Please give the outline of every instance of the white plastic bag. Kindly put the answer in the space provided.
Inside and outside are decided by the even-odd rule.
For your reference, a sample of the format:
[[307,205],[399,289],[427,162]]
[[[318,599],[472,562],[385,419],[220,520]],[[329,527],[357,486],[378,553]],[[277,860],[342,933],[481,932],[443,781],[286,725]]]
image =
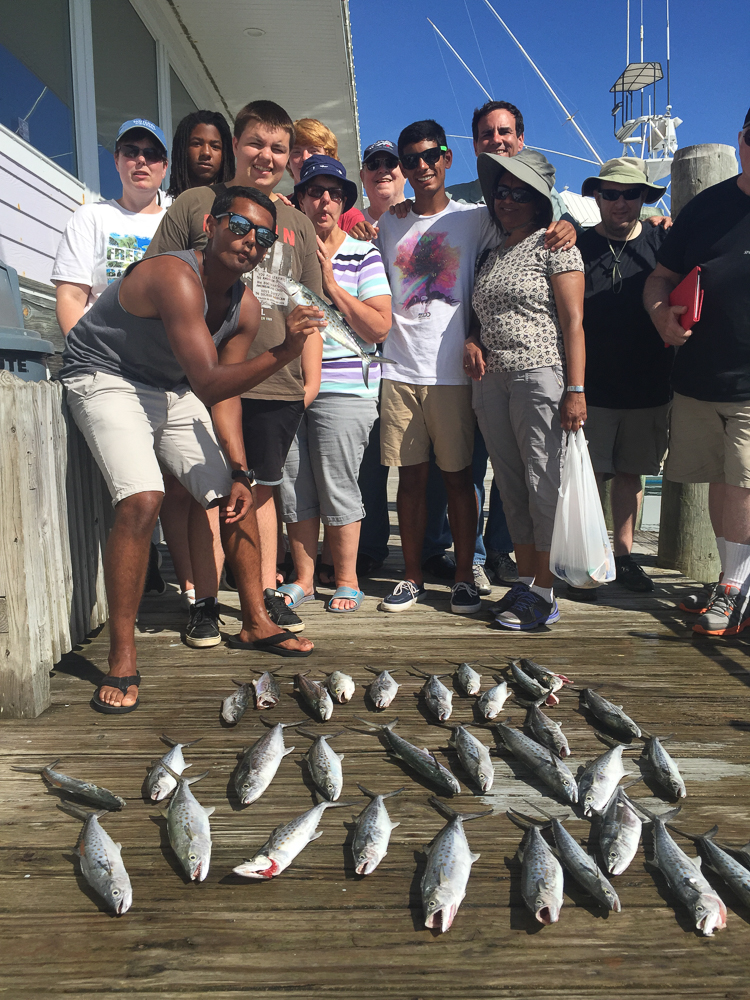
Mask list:
[[579,428],[577,432],[568,432],[550,554],[550,569],[553,574],[576,588],[590,589],[615,579],[616,573],[613,553],[609,540],[595,477],[583,431]]

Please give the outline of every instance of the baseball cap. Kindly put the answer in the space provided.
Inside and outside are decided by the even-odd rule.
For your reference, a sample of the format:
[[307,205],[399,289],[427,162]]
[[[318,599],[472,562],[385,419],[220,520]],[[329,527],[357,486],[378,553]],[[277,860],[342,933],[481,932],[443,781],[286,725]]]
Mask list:
[[161,145],[166,155],[168,148],[164,133],[161,128],[149,120],[139,118],[126,121],[119,128],[116,138],[117,143],[126,132],[135,129],[144,129],[153,135]]
[[374,155],[381,153],[389,154],[398,159],[398,150],[396,145],[392,142],[388,140],[378,140],[367,147],[364,151],[362,159],[363,164]]
[[316,154],[305,159],[300,172],[300,180],[294,187],[295,194],[299,195],[307,183],[316,176],[329,176],[341,179],[345,195],[345,203],[343,211],[346,211],[355,204],[358,196],[358,190],[356,184],[347,178],[345,167],[340,161],[326,155]]

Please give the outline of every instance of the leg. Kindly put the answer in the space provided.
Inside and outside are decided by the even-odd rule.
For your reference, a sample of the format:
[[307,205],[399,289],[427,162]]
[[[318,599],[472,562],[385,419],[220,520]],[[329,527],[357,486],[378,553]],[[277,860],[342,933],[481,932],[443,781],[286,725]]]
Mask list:
[[533,583],[536,572],[537,562],[537,551],[533,543],[528,544],[516,544],[514,547],[514,552],[518,569],[519,578],[522,580],[531,580]]
[[722,537],[726,537],[724,533],[724,509],[726,493],[725,490],[725,483],[721,482],[713,482],[709,484],[709,514],[713,529],[717,538]]
[[614,532],[614,552],[615,556],[629,555],[632,549],[635,526],[643,498],[643,494],[640,476],[628,473],[617,472],[611,482],[611,504]]
[[[314,592],[314,576],[319,534],[320,521],[318,517],[313,517],[300,521],[287,523],[287,531],[290,543],[290,548],[295,569],[294,582],[301,587],[306,595]],[[291,603],[292,598],[286,595],[286,604]]]
[[722,526],[723,536],[727,542],[744,545],[750,545],[750,489],[725,483],[712,485],[721,485],[723,494],[722,515]]
[[[290,445],[279,490],[282,520],[286,523],[294,567],[294,582],[301,586],[306,595],[314,592],[314,576],[319,534],[320,508],[310,457],[310,432],[309,428],[310,414],[308,410],[301,420],[294,439]],[[292,598],[285,594],[286,603],[291,604]]]
[[476,538],[477,512],[477,503],[472,476],[471,465],[458,472],[442,472],[448,497],[448,508],[456,561],[455,581],[474,582],[472,569]]
[[477,526],[474,556],[473,560],[474,564],[484,566],[487,559],[487,552],[483,536],[485,520],[484,514],[485,492],[485,479],[487,471],[488,452],[478,424],[475,429],[474,450],[472,461],[472,475],[478,509]]
[[[345,525],[335,526],[328,526],[327,531],[330,541],[333,563],[335,567],[337,587],[350,587],[359,591],[359,586],[356,568],[356,561],[360,532],[360,521],[355,521]],[[356,606],[354,601],[349,599],[337,599],[331,602],[331,606],[344,610],[349,610]]]
[[217,596],[220,577],[223,568],[224,556],[221,540],[218,508],[205,509],[192,497],[189,509],[188,538],[190,550],[189,554],[191,563],[194,568],[195,580],[195,595],[197,600]]
[[191,501],[190,495],[174,476],[168,474],[164,475],[165,492],[160,512],[160,517],[165,540],[171,556],[176,576],[182,593],[195,589],[188,539],[188,520]]
[[422,564],[436,557],[440,559],[446,556],[446,551],[451,545],[453,540],[451,534],[448,518],[448,501],[444,481],[435,460],[434,451],[430,448],[429,470],[426,494],[426,513],[425,532],[422,555]]
[[423,585],[422,562],[422,552],[426,520],[426,491],[429,472],[429,462],[423,462],[416,465],[400,467],[397,500],[398,519],[405,569],[403,578],[419,586]]
[[388,557],[388,543],[390,532],[390,522],[387,501],[387,485],[389,470],[380,460],[380,418],[378,417],[373,425],[360,467],[358,483],[366,513],[361,523],[359,550],[359,557],[368,557],[375,564],[382,564]]
[[276,585],[277,519],[277,515],[273,492],[273,486],[262,484],[256,484],[253,488],[253,495],[256,506],[258,531],[260,540],[261,578],[263,588],[275,589]]

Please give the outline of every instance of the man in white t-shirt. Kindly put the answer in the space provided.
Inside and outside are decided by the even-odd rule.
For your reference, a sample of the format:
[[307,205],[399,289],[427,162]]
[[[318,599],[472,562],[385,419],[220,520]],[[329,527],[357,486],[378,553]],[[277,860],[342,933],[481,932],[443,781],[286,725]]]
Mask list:
[[128,265],[142,258],[165,212],[159,189],[166,174],[168,156],[165,135],[157,125],[145,119],[135,119],[124,122],[118,131],[114,154],[115,164],[124,188],[120,198],[81,206],[68,221],[58,247],[51,278],[56,287],[56,316],[62,332],[66,335],[109,284],[123,275]]
[[[391,206],[403,202],[406,179],[401,168],[396,145],[388,140],[378,140],[367,147],[363,154],[363,166],[359,173],[370,204],[364,211],[365,221],[377,230],[379,219]],[[367,238],[373,238],[377,233],[369,232]]]
[[412,606],[425,595],[421,562],[426,515],[426,493],[431,443],[445,484],[456,563],[455,581],[451,594],[451,612],[470,615],[482,609],[472,569],[478,511],[471,470],[475,426],[470,381],[463,367],[463,351],[469,322],[475,263],[480,253],[499,242],[498,232],[484,206],[455,203],[445,193],[445,174],[453,159],[443,128],[432,119],[409,125],[399,136],[398,151],[402,169],[414,192],[414,201],[404,219],[387,213],[380,217],[378,243],[392,290],[393,324],[388,339],[388,356],[399,365],[383,374],[381,409],[381,463],[400,468],[397,506],[405,569],[404,578],[381,604],[382,611],[400,611]]

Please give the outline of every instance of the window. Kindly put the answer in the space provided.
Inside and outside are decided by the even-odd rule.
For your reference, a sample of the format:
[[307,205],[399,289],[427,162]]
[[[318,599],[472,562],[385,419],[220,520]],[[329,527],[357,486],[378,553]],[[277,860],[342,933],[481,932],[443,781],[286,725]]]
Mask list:
[[115,167],[113,154],[116,135],[120,125],[125,121],[135,118],[145,118],[158,124],[158,103],[156,49],[155,42],[130,4],[124,0],[91,0],[91,5],[98,144],[101,194],[103,198],[115,198],[121,195],[121,183]]
[[0,46],[0,122],[71,174],[77,177],[72,88],[70,30],[67,1],[59,0],[0,0],[0,20],[2,39]]
[[174,70],[170,66],[171,113],[172,115],[172,127],[174,132],[182,119],[189,114],[199,110],[191,98]]

